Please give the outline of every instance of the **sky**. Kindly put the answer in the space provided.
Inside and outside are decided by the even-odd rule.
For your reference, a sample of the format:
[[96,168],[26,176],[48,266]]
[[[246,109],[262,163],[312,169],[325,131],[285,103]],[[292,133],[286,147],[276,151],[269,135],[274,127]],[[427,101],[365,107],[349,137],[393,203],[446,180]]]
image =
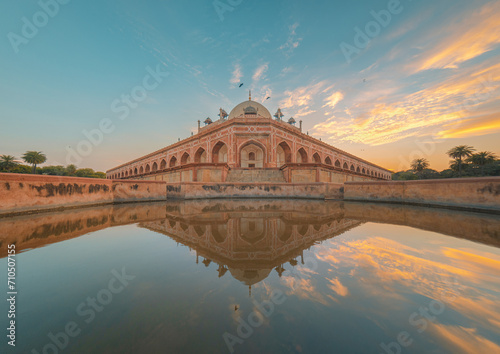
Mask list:
[[0,3],[0,135],[0,153],[19,157],[27,150],[44,151],[48,164],[66,165],[70,163],[103,171],[169,145],[196,132],[198,120],[216,119],[220,107],[228,112],[237,104],[248,99],[248,90],[252,89],[252,98],[264,104],[272,114],[280,107],[286,117],[303,121],[303,129],[313,136],[348,152],[394,171],[408,169],[414,158],[426,158],[434,170],[448,169],[449,159],[446,153],[452,147],[463,144],[500,154],[500,1],[451,0],[429,1],[394,0],[326,1],[313,0],[261,1],[234,0],[148,1],[5,0]]

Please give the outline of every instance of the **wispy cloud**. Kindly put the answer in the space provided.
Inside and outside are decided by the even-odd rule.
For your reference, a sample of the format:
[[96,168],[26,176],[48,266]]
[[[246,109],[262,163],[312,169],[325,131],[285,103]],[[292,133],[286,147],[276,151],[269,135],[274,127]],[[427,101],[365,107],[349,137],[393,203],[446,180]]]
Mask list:
[[447,129],[439,132],[438,135],[439,138],[462,138],[466,137],[482,135],[494,133],[500,133],[500,113],[494,113],[492,114],[479,116],[479,117],[460,122],[460,124],[453,124],[446,126]]
[[327,82],[323,81],[318,83],[317,83],[306,86],[299,87],[291,91],[287,90],[285,93],[286,98],[280,102],[280,107],[285,109],[290,108],[288,109],[298,108],[302,107],[309,106],[313,103],[314,98],[317,94],[321,92],[322,88],[323,88]]
[[279,47],[279,50],[282,50],[288,55],[292,53],[294,49],[295,49],[300,45],[301,40],[303,39],[298,37],[296,33],[296,30],[300,24],[297,22],[290,26],[289,27],[289,32],[290,30],[289,36],[286,42]]
[[243,75],[241,67],[242,66],[238,63],[237,62],[234,66],[234,71],[233,69],[231,80],[230,78],[230,83],[234,85],[238,84],[240,82],[241,78]]
[[330,96],[324,100],[327,103],[322,107],[329,107],[333,109],[344,97],[343,93],[339,91],[338,91],[336,92],[335,92]]
[[254,82],[255,83],[256,83],[265,78],[265,75],[268,69],[268,63],[265,63],[258,67],[254,73],[253,77],[252,78]]
[[[411,136],[420,136],[433,135],[440,138],[462,137],[485,134],[497,131],[499,127],[498,114],[491,113],[487,116],[482,113],[489,104],[497,100],[500,83],[500,65],[492,62],[460,71],[441,82],[429,86],[413,93],[404,94],[400,91],[390,95],[374,97],[370,100],[357,101],[351,97],[352,105],[346,115],[338,112],[325,121],[315,125],[313,129],[315,133],[335,141],[354,142],[372,145],[378,145],[395,142]],[[328,102],[335,105],[337,99],[333,94]]]
[[500,41],[500,23],[498,16],[500,9],[500,2],[494,1],[485,5],[480,9],[472,14],[468,13],[464,15],[464,18],[442,28],[438,33],[445,33],[438,42],[429,50],[423,53],[417,61],[417,71],[430,69],[457,68],[459,64],[478,56],[493,49]]

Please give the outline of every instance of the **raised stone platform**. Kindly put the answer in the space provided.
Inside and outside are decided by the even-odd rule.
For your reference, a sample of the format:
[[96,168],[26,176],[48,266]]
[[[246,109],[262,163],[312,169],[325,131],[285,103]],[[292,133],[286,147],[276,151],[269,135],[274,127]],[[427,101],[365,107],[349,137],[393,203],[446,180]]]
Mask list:
[[235,182],[258,183],[286,183],[286,181],[282,171],[278,169],[230,169],[227,176],[226,182]]

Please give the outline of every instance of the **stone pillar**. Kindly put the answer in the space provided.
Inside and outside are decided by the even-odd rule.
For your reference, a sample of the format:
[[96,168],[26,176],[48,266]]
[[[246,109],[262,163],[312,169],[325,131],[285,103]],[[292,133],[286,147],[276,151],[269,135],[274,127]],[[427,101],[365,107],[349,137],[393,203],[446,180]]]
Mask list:
[[301,134],[302,132],[302,120],[300,120],[299,123],[300,129]]
[[200,131],[200,123],[201,123],[199,119],[198,121],[198,134]]

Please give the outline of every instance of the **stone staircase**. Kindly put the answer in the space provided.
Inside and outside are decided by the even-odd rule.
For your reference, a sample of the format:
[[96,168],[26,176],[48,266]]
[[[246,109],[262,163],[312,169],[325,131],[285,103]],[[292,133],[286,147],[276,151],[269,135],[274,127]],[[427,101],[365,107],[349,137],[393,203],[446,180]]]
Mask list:
[[286,181],[282,171],[277,169],[270,170],[268,169],[231,169],[228,173],[226,180],[226,182],[237,182],[248,183],[252,182],[257,183],[269,182],[276,183],[286,183]]

